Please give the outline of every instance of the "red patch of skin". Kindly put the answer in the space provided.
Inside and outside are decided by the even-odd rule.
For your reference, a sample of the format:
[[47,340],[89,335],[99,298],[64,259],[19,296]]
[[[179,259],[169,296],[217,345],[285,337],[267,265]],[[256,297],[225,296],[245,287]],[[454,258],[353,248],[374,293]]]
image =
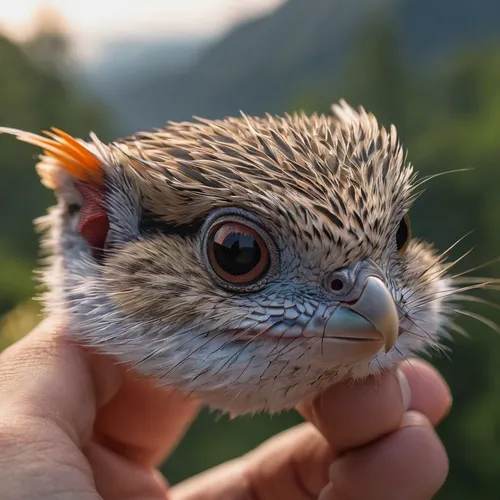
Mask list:
[[78,231],[87,242],[94,252],[104,248],[109,228],[109,222],[105,207],[104,196],[104,190],[86,183],[79,182],[74,185],[81,194],[83,198],[83,204],[81,208],[80,217],[78,227]]

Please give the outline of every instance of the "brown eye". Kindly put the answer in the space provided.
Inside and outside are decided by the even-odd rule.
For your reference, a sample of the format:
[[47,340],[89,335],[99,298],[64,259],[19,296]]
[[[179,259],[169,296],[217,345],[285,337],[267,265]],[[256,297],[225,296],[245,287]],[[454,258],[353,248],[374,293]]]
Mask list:
[[400,254],[404,254],[408,246],[411,236],[410,220],[408,215],[405,215],[401,221],[396,234],[396,241],[397,249]]
[[226,282],[233,284],[247,284],[260,278],[269,268],[270,260],[268,247],[258,232],[247,226],[237,223],[227,222],[215,228],[215,229],[208,241],[208,255],[211,266],[217,275]]

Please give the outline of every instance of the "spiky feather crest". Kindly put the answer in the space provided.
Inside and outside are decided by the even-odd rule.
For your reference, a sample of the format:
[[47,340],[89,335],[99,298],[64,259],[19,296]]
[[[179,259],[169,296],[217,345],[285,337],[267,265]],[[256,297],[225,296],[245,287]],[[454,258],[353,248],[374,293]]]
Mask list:
[[[403,152],[394,127],[388,132],[378,124],[376,118],[361,107],[358,113],[342,100],[339,105],[331,106],[335,116],[297,114],[281,116],[267,115],[263,118],[245,116],[214,121],[197,118],[197,123],[170,123],[167,128],[140,133],[105,147],[93,133],[91,142],[87,143],[55,128],[44,132],[47,137],[15,129],[0,128],[0,132],[15,135],[19,140],[41,147],[44,151],[37,168],[45,185],[56,190],[58,170],[71,175],[75,179],[102,186],[107,163],[116,163],[133,173],[139,187],[150,200],[154,210],[181,223],[189,222],[195,212],[197,216],[230,195],[235,201],[248,195],[249,187],[257,198],[281,197],[293,193],[340,228],[353,222],[341,200],[359,203],[364,197],[360,191],[373,191],[383,195],[396,205],[401,201],[403,210],[407,210],[412,200],[412,167],[403,163]],[[154,197],[162,188],[159,182],[176,190],[171,206],[166,205],[161,193],[159,203]],[[184,201],[192,201],[190,190],[204,192],[205,196],[198,196],[198,203],[207,205],[192,207]],[[366,206],[361,210],[373,213],[372,207]],[[153,189],[147,189],[149,183],[155,184]],[[332,193],[341,201],[336,202]]]
[[[139,174],[151,176],[157,188],[159,180],[164,180],[164,185],[177,188],[179,199],[172,200],[172,206],[165,207],[163,198],[158,204],[154,192],[146,190],[145,194],[160,212],[165,212],[165,217],[180,217],[180,222],[188,222],[191,215],[182,211],[190,209],[183,200],[209,204],[206,209],[213,208],[213,201],[228,195],[246,197],[249,191],[264,198],[294,194],[316,205],[319,211],[339,224],[348,224],[344,207],[335,203],[334,197],[357,203],[363,196],[360,191],[376,192],[396,204],[401,201],[403,211],[411,202],[412,167],[403,163],[403,152],[394,127],[388,132],[378,124],[374,116],[365,112],[361,107],[358,114],[343,101],[340,107],[333,108],[342,118],[335,116],[295,114],[282,117],[267,115],[263,118],[245,116],[214,121],[197,118],[198,123],[170,123],[167,128],[138,134],[115,144],[122,154],[125,149],[129,154],[128,162]],[[192,201],[190,190],[202,191],[207,194]],[[193,211],[204,211],[203,206],[196,206]],[[144,187],[144,177],[139,182]]]
[[57,175],[62,171],[70,175],[75,179],[102,186],[104,172],[102,162],[93,154],[83,140],[78,140],[61,130],[54,127],[49,131],[43,131],[46,137],[21,130],[4,127],[0,127],[0,132],[16,136],[19,140],[42,148],[44,153],[40,157],[40,162],[36,167],[44,185],[51,189],[58,189]]

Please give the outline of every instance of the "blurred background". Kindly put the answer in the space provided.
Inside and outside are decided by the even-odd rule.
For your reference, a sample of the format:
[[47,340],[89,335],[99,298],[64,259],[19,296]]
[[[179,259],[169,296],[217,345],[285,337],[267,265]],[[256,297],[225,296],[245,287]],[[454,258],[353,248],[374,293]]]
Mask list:
[[[215,118],[236,114],[241,110],[250,115],[299,110],[329,112],[330,103],[342,98],[373,111],[384,125],[396,124],[412,161],[423,175],[472,166],[473,171],[448,175],[432,180],[412,211],[414,235],[433,241],[442,251],[470,230],[475,231],[451,253],[456,258],[474,245],[474,250],[456,269],[463,271],[500,256],[500,2],[496,0],[213,0],[102,2],[96,9],[87,2],[67,1],[17,0],[0,6],[0,124],[35,131],[54,125],[83,138],[93,129],[104,140],[164,124],[168,120],[188,120],[193,115]],[[498,499],[500,490],[500,337],[481,323],[465,316],[460,322],[470,336],[457,336],[449,345],[449,353],[432,358],[452,386],[454,411],[438,429],[450,453],[451,473],[438,500]],[[36,289],[32,271],[37,264],[37,239],[31,223],[53,202],[53,195],[41,186],[34,169],[36,150],[11,138],[0,137],[0,349],[25,334],[39,319],[38,305],[30,300]],[[247,451],[274,433],[300,421],[295,413],[233,420],[204,411],[163,469],[172,483]],[[470,303],[470,309],[500,323],[499,311]],[[500,277],[500,265],[493,265],[474,274]],[[485,297],[500,303],[497,296]]]

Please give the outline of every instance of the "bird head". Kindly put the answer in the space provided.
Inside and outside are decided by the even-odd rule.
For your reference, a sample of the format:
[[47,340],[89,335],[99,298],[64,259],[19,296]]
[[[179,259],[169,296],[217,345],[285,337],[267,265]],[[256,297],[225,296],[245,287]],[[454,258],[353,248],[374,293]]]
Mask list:
[[430,245],[412,238],[409,212],[421,183],[406,159],[393,126],[386,131],[369,112],[353,109],[341,100],[330,115],[296,115],[230,118],[179,123],[104,145],[94,134],[87,143],[56,129],[42,136],[11,129],[0,129],[44,149],[37,168],[45,185],[56,191],[58,202],[40,222],[50,259],[43,276],[50,289],[44,299],[49,313],[59,317],[75,340],[98,349],[166,385],[173,385],[213,407],[238,414],[259,411],[279,411],[293,406],[339,380],[363,377],[392,367],[412,353],[438,348],[453,323],[444,304],[457,298],[458,292],[447,272],[450,265]]

